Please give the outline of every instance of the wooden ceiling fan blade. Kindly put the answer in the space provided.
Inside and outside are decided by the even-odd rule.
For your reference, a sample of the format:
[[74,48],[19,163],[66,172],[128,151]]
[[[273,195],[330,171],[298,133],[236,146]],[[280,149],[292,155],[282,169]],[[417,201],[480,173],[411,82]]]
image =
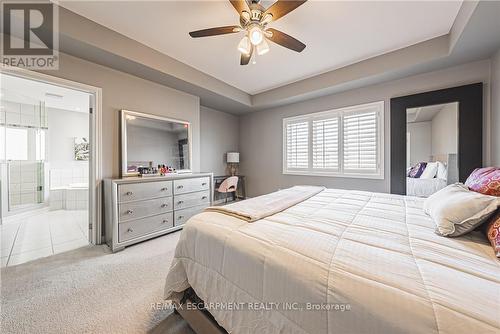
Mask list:
[[223,27],[219,27],[206,29],[195,31],[189,32],[189,35],[194,38],[211,36],[227,34],[239,32],[241,27],[237,26],[225,26]]
[[305,49],[306,45],[298,40],[278,30],[272,28],[265,30],[270,33],[271,31],[272,35],[268,37],[267,38],[273,42],[282,46],[288,48],[297,52],[301,52]]
[[250,13],[250,10],[248,5],[246,1],[244,0],[230,0],[230,2],[233,6],[240,16],[243,11]]
[[253,53],[254,48],[252,44],[250,51],[251,52],[247,55],[242,53],[241,56],[240,61],[240,65],[248,65],[250,61],[251,57]]
[[262,15],[262,17],[264,17],[268,14],[272,14],[272,21],[275,21],[291,12],[301,5],[305,3],[307,0],[279,0],[276,2],[265,11]]

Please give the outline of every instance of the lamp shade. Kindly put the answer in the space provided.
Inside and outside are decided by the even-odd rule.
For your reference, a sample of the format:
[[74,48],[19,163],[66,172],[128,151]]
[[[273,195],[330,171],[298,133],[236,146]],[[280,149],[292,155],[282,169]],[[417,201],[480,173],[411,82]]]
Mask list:
[[228,152],[227,155],[227,163],[239,163],[239,152]]

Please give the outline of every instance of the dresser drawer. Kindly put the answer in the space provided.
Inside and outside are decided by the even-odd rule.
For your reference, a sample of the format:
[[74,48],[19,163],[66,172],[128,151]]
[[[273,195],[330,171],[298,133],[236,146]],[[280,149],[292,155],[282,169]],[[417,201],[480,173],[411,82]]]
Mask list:
[[147,182],[127,184],[123,184],[118,186],[118,202],[124,202],[140,200],[154,198],[163,197],[172,195],[172,181],[158,181],[156,182]]
[[203,191],[201,192],[197,192],[178,195],[174,196],[174,209],[177,210],[197,206],[204,205],[208,205],[210,202],[210,191]]
[[133,202],[129,203],[120,203],[118,206],[118,215],[119,223],[136,219],[168,212],[172,210],[172,197],[165,197],[156,199]]
[[202,177],[200,178],[192,178],[186,179],[174,180],[174,194],[180,194],[208,190],[210,186],[210,177]]
[[174,226],[179,226],[184,224],[188,219],[197,214],[203,211],[204,208],[208,207],[208,203],[207,205],[203,205],[185,209],[177,210],[174,213]]
[[124,223],[118,225],[118,236],[119,242],[123,242],[134,238],[143,236],[151,233],[170,228],[174,227],[173,220],[173,215],[171,211],[170,213],[158,215],[141,219],[131,221]]

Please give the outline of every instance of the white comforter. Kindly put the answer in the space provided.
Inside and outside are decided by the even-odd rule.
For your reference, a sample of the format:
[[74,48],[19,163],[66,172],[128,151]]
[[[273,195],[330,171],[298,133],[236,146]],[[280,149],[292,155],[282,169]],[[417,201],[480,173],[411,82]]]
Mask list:
[[[498,333],[500,329],[500,265],[488,244],[472,236],[452,239],[435,235],[433,222],[422,211],[422,199],[393,195],[328,189],[282,212],[252,223],[218,213],[206,212],[193,217],[185,226],[167,279],[165,293],[167,299],[178,297],[180,292],[191,286],[201,298],[213,307],[209,310],[221,326],[231,333],[430,333]],[[264,304],[247,304],[245,310],[229,311],[223,307],[229,303],[268,303]],[[351,309],[343,311],[336,310],[335,303]]]
[[447,186],[447,181],[443,179],[435,178],[430,179],[412,178],[407,177],[407,189],[406,193],[408,196],[427,197],[444,188]]

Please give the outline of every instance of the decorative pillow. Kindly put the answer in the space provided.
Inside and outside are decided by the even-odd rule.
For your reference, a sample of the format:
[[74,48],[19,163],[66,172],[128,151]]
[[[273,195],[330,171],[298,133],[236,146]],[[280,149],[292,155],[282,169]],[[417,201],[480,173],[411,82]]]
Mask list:
[[430,179],[435,178],[436,174],[437,174],[438,166],[437,162],[428,162],[420,178],[425,179]]
[[409,177],[411,172],[413,168],[414,167],[409,166],[411,167],[408,167],[406,172],[406,176]]
[[425,169],[427,164],[426,162],[421,162],[419,163],[413,167],[409,174],[409,177],[414,178],[420,178],[420,177]]
[[479,168],[475,169],[467,179],[465,184],[470,190],[481,193],[487,195],[500,196],[500,167],[488,167],[484,168]]
[[437,162],[438,164],[438,168],[436,177],[439,179],[442,179],[447,180],[447,175],[448,173],[447,168],[445,164],[441,162]]
[[500,205],[500,198],[481,194],[475,192],[469,191],[467,187],[460,183],[456,183],[448,186],[435,193],[426,199],[424,203],[424,210],[433,220],[437,227],[436,232],[443,236],[455,237],[463,235],[469,232],[487,220],[497,209]]
[[483,225],[484,227],[483,231],[484,231],[486,235],[492,246],[496,256],[500,258],[500,208],[489,220],[488,222]]

